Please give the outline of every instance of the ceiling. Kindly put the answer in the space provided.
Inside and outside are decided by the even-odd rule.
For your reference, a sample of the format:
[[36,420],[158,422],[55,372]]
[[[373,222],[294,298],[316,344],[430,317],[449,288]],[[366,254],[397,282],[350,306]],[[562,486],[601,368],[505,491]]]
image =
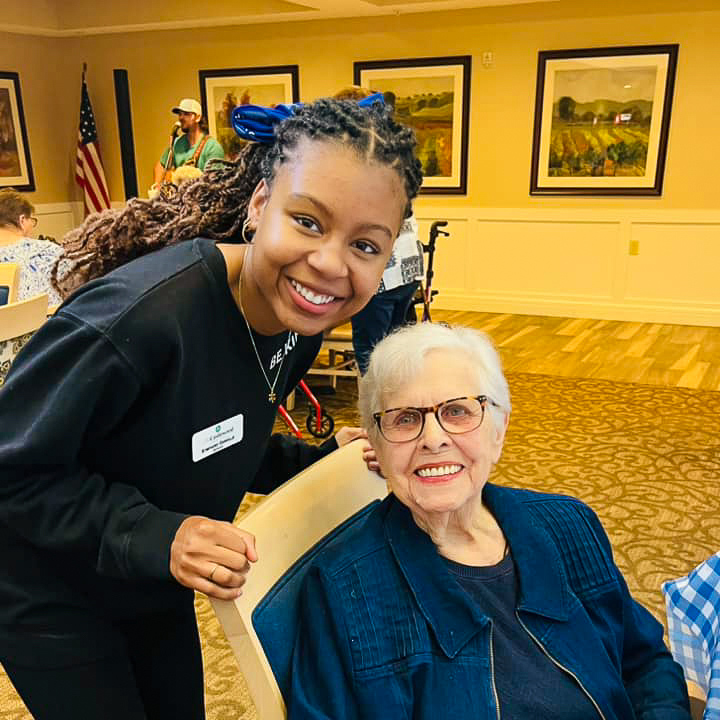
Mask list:
[[241,2],[234,0],[209,0],[205,2],[194,0],[175,0],[171,3],[154,0],[128,0],[99,3],[93,0],[70,1],[64,0],[3,0],[3,9],[0,31],[55,37],[65,37],[139,31],[206,27],[360,17],[376,17],[414,13],[554,2],[559,0],[306,0],[302,2],[288,2],[284,0],[252,0]]

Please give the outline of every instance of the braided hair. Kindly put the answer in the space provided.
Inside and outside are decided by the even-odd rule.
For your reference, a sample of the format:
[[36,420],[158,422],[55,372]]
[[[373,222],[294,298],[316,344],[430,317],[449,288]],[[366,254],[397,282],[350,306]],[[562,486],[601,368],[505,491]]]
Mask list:
[[302,139],[335,142],[354,151],[361,159],[394,168],[403,182],[407,198],[406,218],[412,213],[411,201],[416,196],[422,181],[421,164],[414,155],[415,137],[411,129],[394,121],[391,109],[379,102],[360,108],[357,103],[326,98],[294,108],[294,112],[274,127],[274,140],[271,144],[247,143],[235,161],[212,160],[201,177],[182,183],[173,194],[160,196],[153,200],[131,199],[122,210],[108,210],[89,216],[81,226],[67,234],[63,240],[65,253],[53,268],[52,283],[64,297],[84,283],[101,276],[131,260],[165,246],[200,236],[228,242],[242,242],[241,230],[253,192],[262,178],[270,186],[281,165],[293,158],[294,151]]

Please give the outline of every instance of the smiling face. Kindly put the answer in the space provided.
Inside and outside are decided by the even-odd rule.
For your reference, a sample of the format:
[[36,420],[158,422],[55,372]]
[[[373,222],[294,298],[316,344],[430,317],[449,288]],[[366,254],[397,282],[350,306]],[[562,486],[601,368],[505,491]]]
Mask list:
[[[483,422],[477,429],[463,434],[449,434],[439,425],[435,416],[429,412],[426,416],[423,432],[417,440],[401,443],[391,443],[380,437],[375,443],[380,465],[394,495],[416,515],[425,516],[432,513],[444,513],[462,510],[466,505],[478,501],[491,470],[501,455],[505,427],[495,428],[490,411],[486,410]],[[453,398],[483,394],[474,365],[463,351],[454,350],[432,350],[427,354],[422,371],[399,391],[385,398],[381,410],[400,407],[427,407]]]
[[181,128],[182,132],[188,132],[197,125],[199,118],[197,114],[190,112],[181,111],[177,113]]
[[312,335],[345,322],[365,305],[376,291],[403,219],[407,199],[400,177],[392,168],[362,160],[352,151],[335,142],[301,140],[285,163],[280,165],[271,186],[263,179],[255,191],[248,207],[249,222],[256,232],[243,269],[243,305],[255,330],[268,334],[290,329],[302,335]]

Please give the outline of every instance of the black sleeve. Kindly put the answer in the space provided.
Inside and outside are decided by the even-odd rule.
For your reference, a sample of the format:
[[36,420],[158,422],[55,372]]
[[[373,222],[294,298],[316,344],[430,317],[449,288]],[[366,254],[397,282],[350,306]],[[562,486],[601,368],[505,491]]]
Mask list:
[[150,504],[132,484],[109,482],[83,464],[84,450],[113,431],[137,400],[142,385],[132,367],[103,334],[70,315],[59,314],[46,323],[19,354],[0,393],[0,521],[40,548],[72,553],[94,566],[99,574],[117,577],[142,577],[169,578],[169,548],[176,531],[185,516],[161,510]]
[[262,460],[249,491],[255,493],[266,494],[271,492],[292,477],[313,463],[319,460],[338,448],[335,438],[331,437],[319,446],[308,443],[293,436],[274,434],[269,440]]

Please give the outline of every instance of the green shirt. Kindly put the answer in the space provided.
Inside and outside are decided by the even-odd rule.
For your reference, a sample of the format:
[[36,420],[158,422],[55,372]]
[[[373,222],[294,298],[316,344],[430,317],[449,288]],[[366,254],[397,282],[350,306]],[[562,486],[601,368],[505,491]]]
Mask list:
[[[174,167],[179,167],[186,164],[193,156],[198,144],[202,142],[203,136],[190,148],[187,136],[183,134],[175,140],[174,147]],[[210,159],[218,158],[223,160],[224,156],[224,151],[221,145],[212,137],[208,137],[207,141],[198,159],[196,165],[200,170],[204,170],[205,166]],[[166,148],[161,158],[160,163],[164,166],[168,156],[169,148]]]

